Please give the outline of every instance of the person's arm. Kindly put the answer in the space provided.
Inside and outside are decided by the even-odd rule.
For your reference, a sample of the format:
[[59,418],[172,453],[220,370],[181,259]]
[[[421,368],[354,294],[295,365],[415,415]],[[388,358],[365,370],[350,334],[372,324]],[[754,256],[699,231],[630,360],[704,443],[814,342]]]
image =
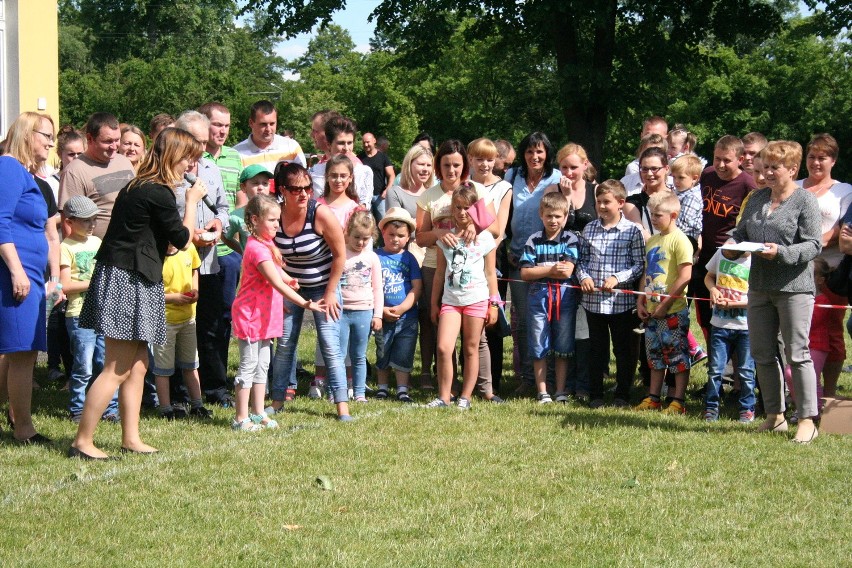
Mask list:
[[[484,258],[485,266],[485,274],[488,286],[489,294],[489,298],[499,298],[499,292],[497,284],[496,271],[496,248],[492,248]],[[498,320],[499,307],[489,302],[485,325],[488,326],[493,325]]]
[[[452,234],[450,230],[437,228],[433,228],[432,222],[431,213],[424,210],[418,206],[417,213],[415,239],[417,245],[424,248],[435,246],[438,241],[448,234]],[[456,246],[454,243],[448,246]]]
[[0,256],[5,264],[11,275],[12,293],[15,299],[20,302],[24,300],[30,291],[31,283],[24,270],[14,244],[10,242],[0,244]]
[[72,280],[71,275],[71,270],[70,265],[61,264],[60,269],[60,276],[59,276],[63,291],[68,295],[87,292],[89,287],[90,281],[86,280],[84,281]]
[[270,284],[274,288],[288,300],[293,303],[303,308],[318,312],[324,311],[324,303],[304,299],[291,287],[284,282],[274,262],[270,260],[263,260],[257,264],[258,271]]
[[802,198],[801,207],[797,219],[792,222],[800,241],[787,245],[772,243],[765,243],[768,249],[767,251],[755,253],[768,260],[777,259],[781,264],[792,265],[801,264],[812,260],[821,252],[821,215],[815,197],[808,193]]
[[373,315],[371,323],[371,329],[378,332],[382,326],[382,317],[384,305],[384,284],[381,264],[377,255],[373,252],[370,253],[372,267],[371,272],[371,281],[374,305],[373,310]]
[[704,284],[708,291],[711,304],[720,306],[721,307],[727,307],[728,304],[719,290],[716,285],[716,273],[708,271],[704,279]]
[[[636,298],[636,302],[637,316],[643,321],[647,321],[649,314],[647,310],[647,298],[645,294],[637,294]],[[643,272],[642,278],[644,282],[647,278],[647,274]]]
[[437,266],[434,277],[432,290],[431,307],[431,319],[433,323],[437,325],[438,321],[443,293],[443,289],[447,266],[445,257],[442,251],[439,250],[437,256]]
[[692,263],[683,263],[678,266],[678,272],[676,280],[667,291],[667,295],[658,305],[651,317],[655,319],[659,319],[663,318],[667,315],[669,307],[673,304],[677,297],[682,295],[691,278],[692,270]]
[[[46,285],[46,296],[49,296],[56,289],[57,285],[60,281],[60,240],[58,227],[61,222],[61,216],[57,214],[48,219],[45,225],[45,235],[48,245],[48,258],[49,278]],[[64,295],[60,292],[59,302]]]
[[634,282],[643,275],[645,268],[645,240],[640,230],[632,233],[629,246],[627,253],[627,262],[628,268],[613,275],[617,280],[617,284],[622,284]]
[[495,228],[498,234],[494,236],[498,247],[501,243],[507,227],[512,200],[512,194],[511,190],[506,192],[502,199],[497,210],[497,216]]
[[387,182],[384,190],[381,195],[382,200],[386,198],[389,191],[393,185],[395,177],[395,172],[393,166],[389,163],[384,169]]
[[346,253],[343,230],[328,207],[322,206],[317,206],[315,216],[317,234],[321,236],[329,246],[332,256],[329,278],[324,299],[325,306],[327,315],[335,321],[339,319],[342,308],[337,297],[337,289],[342,275],[346,260]]

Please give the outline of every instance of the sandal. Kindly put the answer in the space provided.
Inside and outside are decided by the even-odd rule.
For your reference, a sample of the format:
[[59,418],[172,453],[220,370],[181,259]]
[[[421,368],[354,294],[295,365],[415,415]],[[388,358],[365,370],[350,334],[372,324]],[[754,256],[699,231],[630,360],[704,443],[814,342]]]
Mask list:
[[278,422],[270,418],[265,412],[259,415],[250,415],[250,420],[256,425],[262,428],[269,429],[275,429],[279,427]]

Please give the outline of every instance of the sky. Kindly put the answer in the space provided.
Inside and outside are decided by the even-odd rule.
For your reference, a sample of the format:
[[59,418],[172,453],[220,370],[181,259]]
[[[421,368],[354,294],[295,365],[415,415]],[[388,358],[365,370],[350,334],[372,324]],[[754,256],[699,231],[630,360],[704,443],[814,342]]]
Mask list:
[[[369,41],[373,35],[376,23],[367,21],[368,16],[382,0],[346,0],[346,9],[336,12],[333,16],[333,22],[348,30],[356,46],[356,50],[365,53],[369,51]],[[293,59],[303,55],[307,48],[308,43],[314,34],[301,34],[292,39],[280,43],[277,49],[278,54],[286,59]]]

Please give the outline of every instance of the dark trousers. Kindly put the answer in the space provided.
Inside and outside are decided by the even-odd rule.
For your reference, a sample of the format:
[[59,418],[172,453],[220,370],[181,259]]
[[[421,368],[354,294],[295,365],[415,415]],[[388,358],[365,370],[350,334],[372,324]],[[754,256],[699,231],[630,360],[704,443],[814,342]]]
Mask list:
[[242,256],[236,252],[232,252],[227,255],[218,257],[220,269],[218,274],[222,289],[223,308],[222,319],[217,344],[217,348],[222,364],[227,372],[228,364],[228,353],[232,327],[231,308],[235,297],[240,275]]
[[639,338],[633,331],[640,320],[630,311],[614,314],[597,314],[587,310],[587,317],[591,345],[590,352],[590,399],[603,399],[603,380],[608,368],[610,348],[610,335],[612,339],[612,348],[616,363],[616,389],[614,398],[629,401],[631,389],[635,375],[637,359],[635,346]]
[[222,285],[218,274],[199,275],[199,296],[196,313],[198,353],[199,357],[199,373],[202,392],[209,403],[219,403],[227,401],[228,389],[225,366],[219,353],[220,334],[223,323],[222,315],[224,307],[222,297]]
[[66,311],[67,302],[64,302],[54,307],[47,322],[47,363],[49,369],[55,368],[59,368],[60,364],[63,366],[66,376],[70,376],[73,364],[73,356],[71,352],[70,341],[66,326]]

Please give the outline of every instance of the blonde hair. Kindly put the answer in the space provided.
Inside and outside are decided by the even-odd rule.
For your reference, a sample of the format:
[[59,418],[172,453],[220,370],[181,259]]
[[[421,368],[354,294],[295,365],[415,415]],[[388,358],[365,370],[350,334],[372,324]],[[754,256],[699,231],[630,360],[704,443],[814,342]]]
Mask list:
[[556,158],[556,163],[559,164],[565,157],[576,154],[585,161],[588,162],[588,157],[586,151],[581,145],[574,143],[568,143],[561,148],[557,153]]
[[647,205],[648,211],[662,210],[671,213],[680,213],[681,209],[680,201],[675,193],[669,190],[665,190],[657,192],[650,196]]
[[474,157],[486,159],[494,158],[498,158],[498,150],[493,141],[487,138],[478,138],[468,144],[467,149],[468,157]]
[[627,199],[627,194],[625,186],[618,180],[614,179],[609,179],[601,182],[595,190],[595,198],[607,193],[613,196],[615,199],[623,201]]
[[53,119],[48,115],[29,111],[20,114],[9,128],[6,139],[5,154],[14,157],[31,173],[36,173],[44,164],[36,159],[32,141],[32,137],[41,131],[41,120],[48,120],[51,125],[52,134],[56,133]]
[[642,153],[649,148],[654,147],[662,148],[665,153],[668,153],[668,143],[665,137],[656,133],[652,133],[642,138],[636,152],[636,157],[639,158]]
[[571,205],[566,197],[560,191],[556,191],[545,194],[540,201],[539,210],[539,214],[541,215],[550,210],[556,210],[568,215]]
[[780,163],[789,169],[798,168],[802,160],[802,147],[798,142],[785,140],[770,141],[765,148],[758,154],[764,165]]
[[204,149],[201,144],[187,131],[169,126],[160,133],[140,164],[136,176],[131,185],[135,187],[147,182],[151,182],[173,187],[181,182],[182,176],[175,172],[175,168],[180,161],[185,159],[196,161],[200,158]]
[[432,172],[429,180],[424,184],[427,188],[435,185],[434,168],[434,156],[431,150],[418,143],[413,145],[407,153],[402,163],[400,185],[403,189],[410,190],[414,185],[414,177],[411,172],[411,166],[414,161],[423,156],[427,156],[432,166]]
[[276,246],[265,241],[258,233],[258,227],[254,224],[253,218],[261,219],[272,212],[280,213],[280,207],[275,199],[268,195],[262,194],[257,194],[249,200],[244,209],[244,218],[247,228],[253,236],[269,248],[274,260],[278,266],[283,266],[283,259],[280,251]]
[[357,229],[365,229],[375,240],[377,237],[377,232],[375,220],[371,212],[366,210],[361,209],[353,212],[347,223],[345,232],[348,237]]
[[700,176],[703,170],[703,166],[700,158],[693,154],[686,154],[671,163],[671,171],[672,175],[686,174],[691,177]]

